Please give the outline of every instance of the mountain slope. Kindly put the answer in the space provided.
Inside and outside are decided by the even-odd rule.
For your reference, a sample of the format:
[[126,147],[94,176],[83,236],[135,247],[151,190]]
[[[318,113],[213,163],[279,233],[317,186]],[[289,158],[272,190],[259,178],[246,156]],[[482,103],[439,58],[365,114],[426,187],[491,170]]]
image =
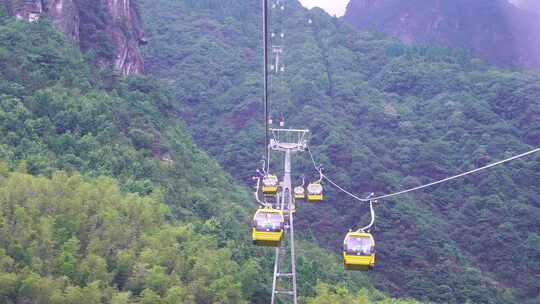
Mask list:
[[[239,186],[205,153],[195,146],[176,115],[177,109],[169,95],[152,78],[137,76],[121,78],[112,70],[93,67],[87,64],[79,50],[46,20],[33,23],[22,22],[9,17],[0,8],[0,148],[0,303],[167,303],[266,303],[269,296],[270,277],[261,275],[272,271],[272,250],[256,248],[249,241],[249,212],[253,207],[251,196]],[[375,291],[363,274],[344,274],[337,258],[310,244],[305,244],[298,257],[299,288],[306,301],[315,296],[317,281],[332,285],[340,282],[352,290],[363,290],[359,297],[372,299],[377,303],[390,300]],[[313,275],[316,270],[323,272],[322,276]]]
[[507,0],[483,0],[479,1],[459,0],[442,0],[432,1],[416,0],[412,1],[382,0],[373,1],[369,0],[351,0],[348,5],[344,20],[358,29],[367,29],[387,33],[406,43],[437,44],[444,47],[461,48],[469,51],[476,56],[498,65],[503,66],[523,65],[531,67],[540,67],[540,58],[537,54],[540,49],[540,41],[535,34],[540,27],[537,11],[521,9],[512,4]]
[[[264,285],[255,278],[258,263],[248,257],[249,248],[240,241],[234,246],[224,239],[241,240],[240,225],[247,222],[247,215],[241,209],[248,196],[219,170],[219,166],[194,146],[179,123],[165,113],[173,113],[167,95],[148,79],[139,77],[122,80],[115,79],[113,71],[100,71],[87,65],[79,51],[47,22],[32,23],[20,22],[0,14],[0,95],[2,101],[0,105],[0,156],[8,165],[35,174],[53,175],[51,180],[2,171],[2,241],[0,246],[3,282],[13,282],[16,290],[2,284],[1,303],[18,303],[29,300],[39,303],[83,303],[76,299],[87,298],[84,303],[95,303],[95,293],[108,300],[116,293],[130,303],[146,293],[165,297],[169,289],[177,286],[194,289],[182,291],[182,296],[191,297],[198,303],[212,301],[235,303],[243,302]],[[195,268],[175,269],[168,262],[183,263],[190,254],[190,246],[200,247],[204,242],[208,252],[200,262],[192,261]],[[218,264],[233,266],[222,275],[235,274],[226,283],[210,273],[205,279],[201,271]],[[76,175],[79,170],[88,178],[104,175],[117,178],[119,182],[103,180],[86,182]],[[137,275],[153,271],[159,283],[137,281]],[[145,261],[144,256],[152,256],[151,250],[168,248],[172,250]],[[122,189],[150,197],[141,198],[117,191],[117,182]],[[104,274],[85,273],[92,267],[107,267]],[[243,256],[235,258],[247,272],[236,269],[231,254]],[[117,261],[122,257],[127,260],[121,275]],[[230,294],[219,294],[214,290],[218,286],[229,290]],[[73,178],[54,172],[59,169],[73,173]],[[242,282],[249,282],[252,290],[242,289]],[[174,273],[182,273],[187,277],[180,278]],[[163,244],[154,244],[161,236]],[[187,287],[190,283],[203,285]],[[219,189],[232,189],[230,193]]]
[[0,300],[4,303],[81,303],[146,303],[179,303],[183,302],[202,303],[214,302],[227,303],[245,303],[241,282],[254,269],[247,267],[241,268],[232,258],[232,251],[219,245],[219,238],[198,231],[194,226],[186,225],[180,226],[169,221],[170,211],[159,196],[141,197],[131,194],[122,193],[115,181],[103,178],[86,182],[80,175],[69,176],[61,172],[54,172],[51,178],[37,177],[19,173],[2,171],[0,192],[2,194],[0,220]]
[[[284,54],[285,73],[272,78],[271,114],[274,118],[284,116],[288,126],[311,128],[311,145],[317,160],[323,163],[327,173],[346,188],[358,193],[385,193],[424,183],[482,165],[540,145],[537,118],[540,74],[494,70],[460,51],[406,45],[374,33],[353,31],[349,26],[317,9],[307,11],[296,1],[286,1],[283,23],[278,22],[272,10],[272,31],[278,32],[281,25],[285,28]],[[376,206],[377,220],[374,232],[378,242],[379,266],[373,277],[375,285],[397,296],[409,296],[436,303],[531,303],[537,302],[538,258],[540,253],[538,215],[538,157],[518,162],[428,191],[386,200]],[[259,2],[181,1],[143,1],[143,14],[150,46],[145,55],[149,72],[169,83],[195,140],[239,180],[248,183],[261,158],[262,136],[260,41]],[[368,221],[367,206],[355,202],[329,187],[328,202],[314,206],[298,206],[298,230],[307,238],[337,252],[345,232]],[[316,178],[308,158],[297,156],[293,172]],[[280,163],[276,158],[272,169],[277,170]]]

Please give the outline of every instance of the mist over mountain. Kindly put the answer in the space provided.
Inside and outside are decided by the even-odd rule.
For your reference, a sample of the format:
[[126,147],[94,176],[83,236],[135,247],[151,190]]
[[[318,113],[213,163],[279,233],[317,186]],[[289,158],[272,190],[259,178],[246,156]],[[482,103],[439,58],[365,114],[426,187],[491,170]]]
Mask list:
[[506,67],[515,66],[540,67],[540,38],[537,33],[540,29],[540,5],[537,1],[527,0],[521,1],[495,0],[413,0],[409,1],[391,0],[351,0],[344,18],[348,23],[359,29],[368,29],[386,33],[398,38],[405,43],[436,44],[441,46],[468,50],[474,55],[496,65]]
[[510,2],[520,8],[531,11],[536,12],[540,12],[540,2],[536,0],[510,0]]

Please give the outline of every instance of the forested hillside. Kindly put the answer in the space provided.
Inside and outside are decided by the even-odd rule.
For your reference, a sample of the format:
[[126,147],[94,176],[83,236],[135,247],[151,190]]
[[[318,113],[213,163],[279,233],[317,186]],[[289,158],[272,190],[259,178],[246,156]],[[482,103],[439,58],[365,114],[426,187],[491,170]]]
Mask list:
[[[271,113],[274,118],[285,117],[288,126],[312,129],[311,147],[317,159],[324,165],[326,173],[347,189],[366,195],[372,191],[381,194],[435,180],[522,152],[540,144],[539,121],[540,74],[530,72],[506,71],[493,68],[460,52],[428,47],[408,46],[380,34],[369,32],[356,32],[342,22],[318,9],[307,11],[295,0],[285,2],[284,18],[279,19],[275,10],[270,17],[274,31],[283,26],[285,34],[284,53],[285,73],[272,78]],[[376,286],[397,296],[409,296],[436,303],[535,303],[539,302],[540,260],[540,194],[538,190],[540,160],[537,156],[422,192],[382,201],[376,206],[377,220],[374,233],[377,240],[378,264],[372,278]],[[196,142],[214,156],[237,180],[248,184],[261,158],[263,138],[260,17],[260,1],[191,1],[153,0],[142,2],[142,10],[150,47],[144,53],[148,71],[169,84]],[[299,205],[297,219],[303,237],[337,252],[345,232],[368,221],[367,207],[331,189],[326,202],[311,206]],[[298,156],[294,172],[316,178],[307,157]]]
[[[178,303],[178,299],[192,299],[193,303],[214,302],[240,303],[261,288],[256,277],[259,265],[248,257],[249,248],[242,245],[241,225],[248,222],[241,206],[247,203],[247,196],[202,152],[196,149],[173,115],[164,115],[172,110],[169,97],[147,78],[137,77],[122,80],[111,71],[96,69],[87,65],[79,51],[46,21],[30,24],[1,15],[0,21],[0,131],[0,158],[10,167],[36,175],[52,176],[52,179],[7,172],[4,165],[1,184],[0,255],[2,260],[0,302],[5,303],[99,303],[130,303],[138,298],[145,303],[158,303],[151,299],[161,297],[171,303]],[[245,281],[254,286],[253,291],[242,287]],[[115,177],[118,181],[100,178],[96,180],[100,176]],[[136,194],[121,193],[119,188]],[[84,178],[77,176],[77,171],[84,173]],[[227,242],[228,237],[239,242]]]
[[[192,303],[266,303],[269,295],[273,250],[255,248],[249,241],[249,220],[253,203],[245,188],[237,185],[208,155],[196,147],[177,116],[178,108],[169,94],[151,78],[139,76],[124,78],[116,72],[87,65],[93,60],[85,56],[47,20],[29,23],[10,18],[0,8],[0,167],[0,303],[73,304],[126,303],[165,304]],[[413,302],[393,300],[376,291],[364,275],[345,273],[336,257],[305,241],[298,257],[299,288],[303,303],[367,302],[383,304]]]

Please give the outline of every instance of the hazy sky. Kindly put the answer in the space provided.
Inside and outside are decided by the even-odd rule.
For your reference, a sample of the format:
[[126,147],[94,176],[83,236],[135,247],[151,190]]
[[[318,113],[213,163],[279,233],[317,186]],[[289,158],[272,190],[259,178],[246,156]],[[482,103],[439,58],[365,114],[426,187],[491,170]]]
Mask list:
[[[350,0],[299,0],[303,5],[309,8],[315,7],[316,6],[322,8],[332,15],[342,16],[345,12],[346,7],[349,1]],[[519,6],[522,3],[526,0],[509,0],[509,2]]]
[[322,8],[332,15],[342,16],[345,12],[346,7],[349,1],[350,0],[300,0],[301,3],[305,6],[309,8],[315,7],[316,6]]

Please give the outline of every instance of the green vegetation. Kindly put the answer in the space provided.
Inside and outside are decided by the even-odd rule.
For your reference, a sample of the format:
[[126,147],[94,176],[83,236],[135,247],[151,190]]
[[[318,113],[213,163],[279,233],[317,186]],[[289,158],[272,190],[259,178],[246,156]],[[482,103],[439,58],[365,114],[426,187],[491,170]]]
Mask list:
[[[283,26],[285,30],[285,74],[272,80],[271,114],[277,120],[283,113],[289,126],[310,128],[313,132],[311,143],[315,156],[338,183],[357,193],[386,193],[438,179],[540,146],[539,119],[540,74],[533,72],[496,70],[458,51],[405,45],[378,34],[357,32],[318,9],[304,10],[297,1],[287,1]],[[436,303],[537,303],[540,262],[540,209],[538,187],[540,160],[537,156],[426,191],[383,201],[376,208],[378,219],[374,230],[378,247],[378,267],[372,278],[375,286],[396,296],[405,296]],[[179,103],[181,112],[197,143],[217,159],[237,180],[248,184],[262,153],[262,121],[260,45],[260,1],[190,1],[152,0],[141,4],[149,45],[146,54],[147,71],[167,82]],[[303,237],[337,252],[346,231],[368,221],[368,208],[331,189],[327,202],[314,206],[300,206],[297,217],[298,231],[306,232]],[[294,173],[314,173],[308,158],[299,157]],[[273,29],[278,29],[277,19],[273,19]]]
[[[177,117],[178,109],[169,94],[150,78],[138,76],[122,79],[114,71],[89,66],[80,52],[45,20],[28,24],[8,17],[0,11],[0,163],[0,303],[72,304],[99,303],[150,303],[154,304],[183,303],[266,303],[269,296],[273,250],[252,247],[248,239],[249,218],[254,207],[251,197],[210,158],[195,146]],[[299,272],[302,295],[307,298],[316,297],[316,283],[334,285],[341,282],[353,293],[361,287],[376,293],[365,275],[344,273],[337,257],[307,242],[299,254]]]
[[102,2],[98,2],[86,0],[77,1],[78,11],[80,15],[80,48],[85,53],[89,52],[89,56],[93,62],[97,63],[106,64],[114,61],[115,54],[114,45],[107,33],[107,24],[112,18],[104,7]]
[[342,286],[332,286],[321,283],[316,286],[317,292],[315,297],[307,299],[306,304],[367,304],[371,303],[376,304],[416,304],[416,301],[396,300],[390,299],[381,294],[376,292],[375,293],[364,289],[360,290],[355,293],[350,292],[348,289]]
[[170,215],[170,209],[161,202],[163,198],[158,194],[144,197],[121,192],[116,181],[107,178],[85,181],[78,173],[70,176],[62,172],[54,172],[51,178],[35,177],[23,173],[3,171],[0,180],[0,237],[0,299],[3,304],[31,301],[35,303],[136,303],[171,303],[244,303],[241,287],[244,279],[253,279],[253,267],[241,267],[233,261],[231,249],[220,246],[216,236],[199,233],[194,225],[172,225],[167,219]]
[[[249,202],[246,192],[233,185],[215,162],[195,147],[175,117],[169,97],[150,79],[136,76],[122,81],[111,71],[95,69],[87,65],[79,51],[46,21],[30,24],[19,22],[2,14],[0,21],[0,124],[0,157],[12,168],[35,175],[51,176],[52,180],[9,173],[2,182],[2,232],[0,251],[4,264],[2,277],[13,286],[1,294],[3,303],[17,303],[31,299],[37,303],[82,303],[83,298],[94,304],[97,296],[108,303],[127,303],[133,299],[178,297],[194,303],[220,302],[240,304],[264,287],[257,277],[258,262],[248,254],[252,249],[244,239],[248,216],[241,207]],[[82,182],[77,171],[92,179]],[[55,173],[59,168],[74,176],[69,178],[63,173]],[[248,282],[252,290],[242,288],[242,282]],[[104,179],[99,176],[115,177],[119,182]],[[139,194],[122,194],[117,188]]]

